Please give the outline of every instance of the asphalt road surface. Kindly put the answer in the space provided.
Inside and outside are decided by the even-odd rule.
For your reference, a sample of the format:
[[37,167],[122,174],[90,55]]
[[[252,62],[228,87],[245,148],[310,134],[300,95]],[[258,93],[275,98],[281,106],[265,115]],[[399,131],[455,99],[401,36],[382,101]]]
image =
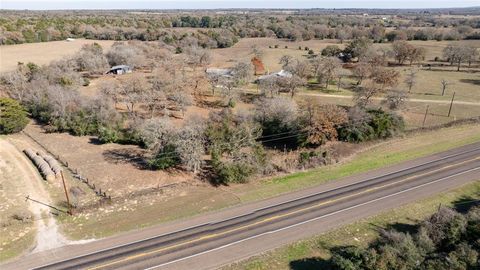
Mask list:
[[468,182],[480,180],[480,142],[438,154],[359,175],[346,178],[313,188],[204,215],[187,220],[169,223],[144,230],[104,239],[87,244],[64,247],[56,250],[29,255],[16,262],[5,265],[1,269],[193,269],[214,269],[224,265],[297,240],[315,235],[341,225],[450,189]]

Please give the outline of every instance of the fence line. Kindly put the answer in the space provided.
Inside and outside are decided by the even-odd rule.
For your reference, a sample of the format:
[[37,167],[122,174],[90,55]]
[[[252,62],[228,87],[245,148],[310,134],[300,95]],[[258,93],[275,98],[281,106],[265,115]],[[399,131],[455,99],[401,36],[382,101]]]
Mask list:
[[87,178],[82,176],[76,168],[72,168],[66,160],[62,160],[60,156],[55,154],[51,151],[44,145],[30,134],[27,131],[23,130],[22,133],[24,134],[40,146],[44,150],[49,154],[56,158],[67,170],[69,170],[73,177],[74,178],[81,181],[87,185],[92,191],[94,191],[97,196],[111,200],[111,195],[108,194],[100,188],[99,187],[97,191],[97,186],[93,183]]

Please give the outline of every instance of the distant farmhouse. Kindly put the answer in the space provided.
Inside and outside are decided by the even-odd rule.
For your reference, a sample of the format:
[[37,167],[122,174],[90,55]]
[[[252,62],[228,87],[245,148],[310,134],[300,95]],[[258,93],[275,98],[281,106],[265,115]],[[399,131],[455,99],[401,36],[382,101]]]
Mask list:
[[114,74],[119,75],[123,74],[130,73],[132,72],[132,68],[130,66],[126,65],[117,65],[119,66],[114,66],[105,74]]
[[207,68],[206,71],[207,75],[211,76],[215,76],[229,78],[233,77],[233,70],[231,69],[213,68]]
[[260,81],[272,78],[288,78],[292,77],[292,74],[290,72],[283,70],[278,71],[280,72],[273,73],[266,75],[260,76],[258,79],[258,81]]

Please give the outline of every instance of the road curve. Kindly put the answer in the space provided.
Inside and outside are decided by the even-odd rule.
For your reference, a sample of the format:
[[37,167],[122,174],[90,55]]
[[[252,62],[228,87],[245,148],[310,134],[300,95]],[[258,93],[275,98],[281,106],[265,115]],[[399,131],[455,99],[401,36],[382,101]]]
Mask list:
[[[201,269],[212,269],[236,260],[242,259],[277,246],[319,233],[339,225],[353,221],[471,181],[480,179],[480,142],[464,147],[379,170],[333,183],[312,192],[298,192],[292,196],[283,196],[257,204],[244,207],[239,211],[228,209],[212,220],[198,224],[186,223],[189,227],[178,226],[179,230],[172,230],[154,234],[128,242],[114,241],[109,246],[107,238],[105,248],[80,249],[76,252],[67,252],[62,256],[62,249],[56,251],[55,255],[39,260],[37,255],[27,256],[23,264],[15,264],[15,267],[41,269]],[[228,211],[235,215],[227,215]]]

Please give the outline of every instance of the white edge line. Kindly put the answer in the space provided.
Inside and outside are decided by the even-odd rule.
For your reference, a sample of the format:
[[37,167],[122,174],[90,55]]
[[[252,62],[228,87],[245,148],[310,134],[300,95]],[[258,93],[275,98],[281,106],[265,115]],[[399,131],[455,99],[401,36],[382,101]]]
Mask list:
[[349,207],[330,213],[314,218],[291,225],[278,229],[271,231],[266,232],[243,239],[212,249],[195,254],[182,258],[158,265],[144,269],[147,270],[152,270],[161,267],[165,266],[199,256],[222,249],[256,238],[266,235],[275,233],[295,227],[321,219],[330,216],[353,209],[381,200],[391,197],[432,184],[443,181],[447,179],[473,171],[480,169],[479,167],[468,170],[446,177],[439,179],[413,187],[391,194],[369,201]]

